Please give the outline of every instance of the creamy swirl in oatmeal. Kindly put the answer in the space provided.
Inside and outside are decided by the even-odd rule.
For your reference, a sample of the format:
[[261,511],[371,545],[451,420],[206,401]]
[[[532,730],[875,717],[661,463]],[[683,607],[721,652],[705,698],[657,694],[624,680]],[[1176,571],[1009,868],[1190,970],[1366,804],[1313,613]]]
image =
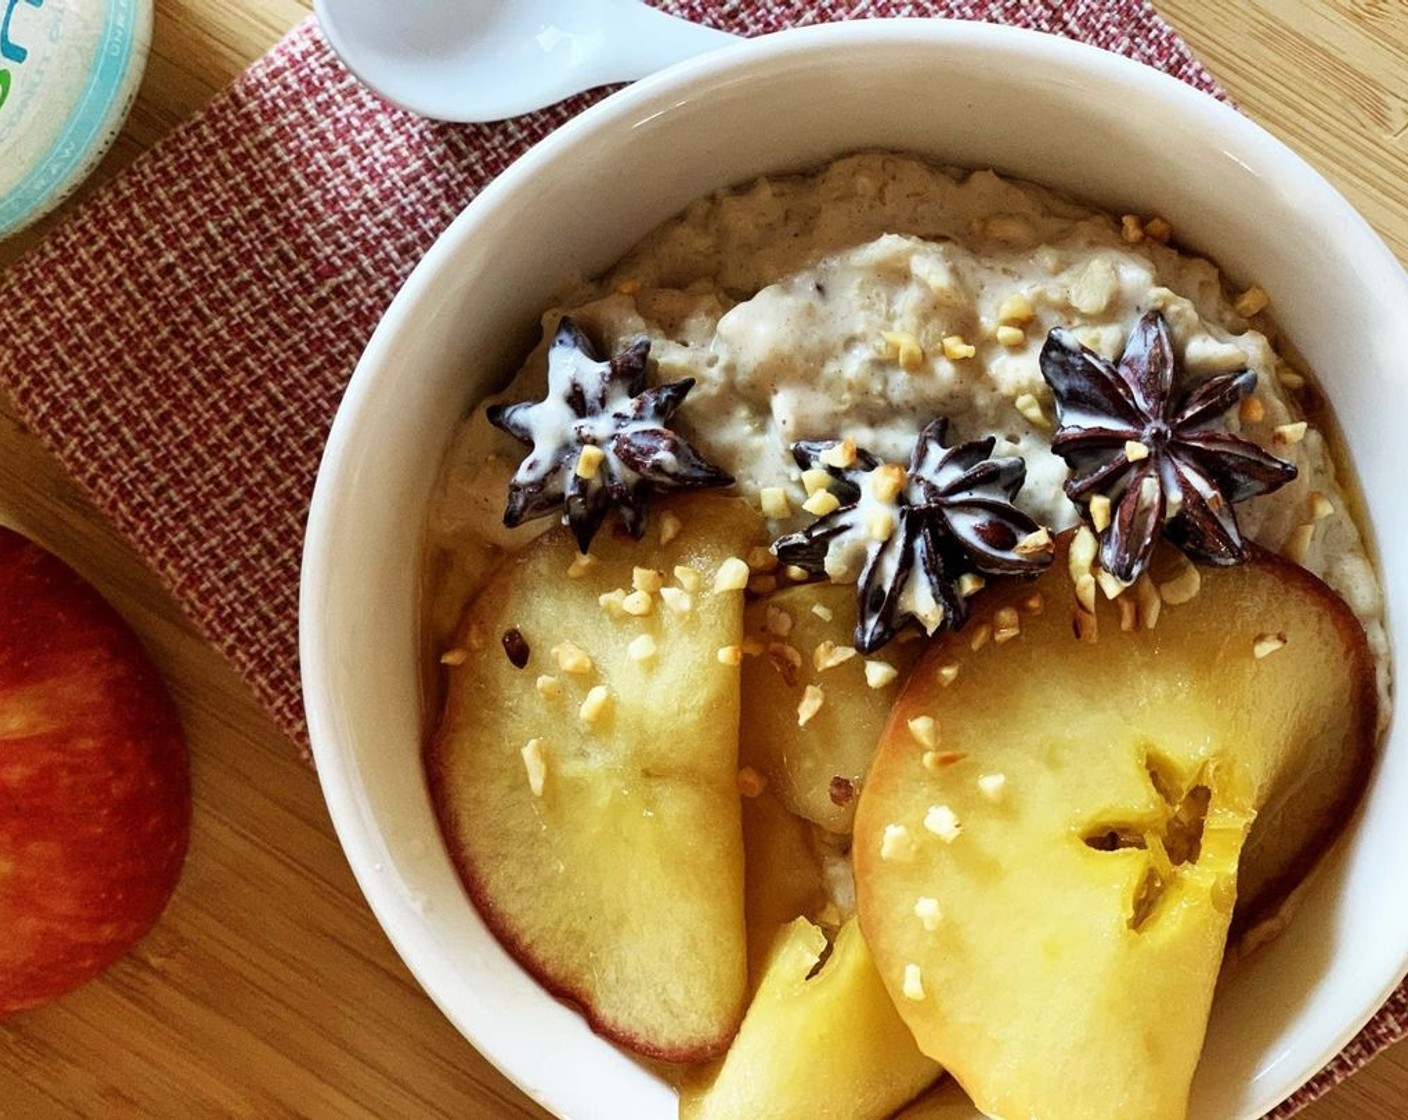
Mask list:
[[[844,158],[813,174],[771,178],[699,201],[636,247],[605,276],[578,286],[544,316],[545,340],[566,311],[611,351],[642,334],[651,339],[654,383],[690,377],[697,381],[675,425],[706,457],[735,476],[738,493],[760,505],[778,535],[806,524],[804,484],[788,448],[799,439],[848,438],[891,462],[905,462],[919,430],[936,415],[947,416],[955,441],[997,436],[995,455],[1021,455],[1027,478],[1016,504],[1038,521],[1059,530],[1079,519],[1063,490],[1068,467],[1049,450],[1055,413],[1037,359],[1049,330],[1063,326],[1100,356],[1117,359],[1142,312],[1162,311],[1188,378],[1247,368],[1258,373],[1256,393],[1225,419],[1226,427],[1296,465],[1298,478],[1277,491],[1237,506],[1244,535],[1301,563],[1341,594],[1364,625],[1378,664],[1383,719],[1387,714],[1388,672],[1381,589],[1324,432],[1307,419],[1299,395],[1304,379],[1271,347],[1258,298],[1237,299],[1213,263],[1175,251],[1132,221],[1122,222],[1044,189],[986,172],[954,173],[902,155],[867,153]],[[510,531],[501,524],[506,485],[522,455],[520,445],[488,424],[482,404],[463,425],[448,458],[432,513],[430,613],[434,640],[443,642],[498,557],[550,526],[550,518]],[[545,386],[546,341],[531,356],[499,399],[540,399]]]

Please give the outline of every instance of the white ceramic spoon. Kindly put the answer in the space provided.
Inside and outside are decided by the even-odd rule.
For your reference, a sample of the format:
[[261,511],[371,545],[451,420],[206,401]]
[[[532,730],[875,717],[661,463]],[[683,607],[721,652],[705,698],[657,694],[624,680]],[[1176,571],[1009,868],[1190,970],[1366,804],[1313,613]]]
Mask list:
[[677,62],[734,42],[734,36],[674,17],[634,0],[315,0],[314,9],[333,50],[362,82],[392,102],[425,117],[446,121],[477,122],[500,120],[555,103],[575,93],[617,81],[635,80]]

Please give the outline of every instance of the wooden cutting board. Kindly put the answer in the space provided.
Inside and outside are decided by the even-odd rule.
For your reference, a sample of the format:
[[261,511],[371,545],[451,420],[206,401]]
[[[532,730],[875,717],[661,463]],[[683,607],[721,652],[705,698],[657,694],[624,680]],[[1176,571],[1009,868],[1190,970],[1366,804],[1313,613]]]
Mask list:
[[[103,978],[59,1003],[0,1025],[0,1118],[379,1117],[513,1118],[545,1116],[481,1059],[421,992],[378,929],[343,860],[314,777],[244,691],[236,676],[184,621],[163,590],[0,402],[0,519],[32,533],[92,578],[139,629],[174,686],[193,747],[196,811],[192,849],[182,884],[156,932]],[[1157,6],[1186,36],[1247,112],[1321,168],[1371,220],[1403,260],[1408,255],[1408,8],[1402,0],[1317,0],[1313,3],[1168,0]],[[98,178],[111,176],[210,98],[308,11],[305,0],[158,0],[154,51],[135,111]],[[1303,1114],[1309,1120],[1399,1120],[1408,1114],[1408,1049],[1399,1047]],[[43,227],[0,243],[0,265],[42,236]]]

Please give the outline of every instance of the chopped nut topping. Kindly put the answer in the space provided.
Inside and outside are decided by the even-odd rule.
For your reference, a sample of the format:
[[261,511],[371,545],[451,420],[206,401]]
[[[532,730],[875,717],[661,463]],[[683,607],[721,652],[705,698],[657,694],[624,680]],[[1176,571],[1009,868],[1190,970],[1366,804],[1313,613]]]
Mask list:
[[1040,403],[1032,393],[1023,393],[1014,400],[1014,405],[1019,413],[1029,421],[1033,426],[1043,430],[1051,429],[1051,422],[1044,412]]
[[963,598],[968,598],[974,595],[985,587],[985,580],[975,573],[967,572],[960,576],[957,582],[957,591]]
[[921,896],[915,901],[914,914],[921,922],[925,930],[931,932],[937,929],[942,919],[942,910],[937,900],[931,897]]
[[1139,615],[1145,630],[1152,630],[1156,627],[1162,606],[1162,598],[1147,573],[1140,577],[1134,586]]
[[635,617],[643,617],[648,615],[653,611],[654,601],[651,595],[637,589],[626,595],[621,603],[621,607],[624,612]]
[[993,622],[994,627],[993,640],[995,644],[1002,644],[1020,635],[1020,620],[1017,610],[1012,607],[1004,607],[995,612]]
[[1092,525],[1096,533],[1103,533],[1111,524],[1112,502],[1108,496],[1101,494],[1096,494],[1091,497],[1088,507]]
[[1249,396],[1242,399],[1239,405],[1239,417],[1243,423],[1258,423],[1265,419],[1265,409],[1261,399],[1255,396]]
[[824,640],[816,646],[813,652],[813,663],[816,671],[821,672],[836,667],[857,656],[857,650],[851,646],[837,646],[835,642],[830,640]]
[[1314,523],[1306,523],[1296,527],[1292,532],[1281,552],[1284,557],[1298,564],[1303,564],[1305,560],[1312,542],[1315,529]]
[[1270,299],[1266,292],[1258,286],[1254,286],[1241,293],[1234,302],[1233,307],[1237,314],[1243,317],[1248,318],[1261,312],[1269,305]]
[[457,647],[445,651],[441,656],[439,660],[442,665],[454,667],[462,665],[468,660],[468,650],[461,647]]
[[1113,600],[1119,598],[1127,586],[1111,573],[1103,569],[1099,569],[1095,573],[1096,581],[1100,589],[1104,594],[1107,600]]
[[741,664],[744,654],[741,645],[734,644],[719,648],[716,652],[716,659],[720,664],[734,666]]
[[674,568],[673,573],[677,582],[682,589],[688,592],[696,592],[702,584],[702,577],[696,569],[685,565],[679,565]]
[[750,575],[750,569],[745,561],[737,557],[729,557],[723,561],[715,575],[712,589],[716,594],[742,590],[746,588]]
[[978,650],[988,643],[992,636],[992,629],[989,623],[981,623],[975,627],[970,639],[970,648],[974,651]]
[[924,715],[907,720],[907,725],[911,735],[918,744],[926,748],[933,749],[937,744],[937,724],[932,716]]
[[1255,637],[1252,648],[1254,657],[1259,660],[1264,658],[1284,647],[1287,643],[1287,638],[1283,631],[1276,633],[1263,633]]
[[605,715],[610,703],[610,693],[605,685],[596,685],[588,691],[579,709],[579,716],[583,723],[590,725],[598,723]]
[[947,843],[953,843],[961,835],[962,826],[953,810],[946,805],[933,805],[926,813],[923,824],[925,829]]
[[1173,228],[1167,220],[1161,217],[1154,217],[1144,222],[1144,233],[1146,237],[1165,245],[1172,238]]
[[797,712],[799,726],[804,726],[820,711],[825,699],[825,693],[819,686],[809,684],[806,687],[802,698],[798,705]]
[[869,474],[870,483],[873,496],[880,502],[893,503],[900,495],[909,479],[905,467],[892,463],[886,463],[879,466]]
[[813,494],[803,503],[803,509],[807,512],[819,517],[825,516],[839,508],[841,504],[836,495],[827,490],[820,490]]
[[603,593],[598,596],[598,603],[601,608],[614,617],[618,617],[625,613],[623,605],[627,594],[623,589],[617,588],[611,591]]
[[592,672],[594,666],[591,658],[586,652],[574,643],[565,641],[552,648],[551,653],[561,671],[574,674],[586,674]]
[[925,993],[920,965],[912,963],[905,964],[902,986],[902,992],[906,999],[917,1002],[922,1002],[925,998]]
[[683,528],[683,523],[679,516],[671,511],[667,511],[661,515],[659,539],[662,546],[669,544],[678,537]]
[[1030,300],[1025,294],[1015,293],[1005,298],[999,306],[997,315],[1000,322],[1007,324],[1023,325],[1031,322],[1035,317],[1035,311]]
[[810,468],[803,471],[801,477],[805,491],[809,498],[820,492],[828,491],[833,480],[830,473],[822,468]]
[[821,620],[827,622],[833,621],[834,613],[832,609],[820,603],[814,603],[811,609],[812,613]]
[[606,456],[603,449],[593,444],[584,445],[578,457],[575,472],[579,478],[589,480],[595,478]]
[[1128,244],[1138,244],[1144,241],[1145,235],[1142,221],[1136,214],[1124,214],[1121,218],[1121,239]]
[[1282,386],[1289,390],[1295,391],[1304,387],[1306,382],[1304,377],[1289,366],[1281,365],[1276,370],[1277,377]]
[[841,469],[845,469],[855,465],[857,456],[857,445],[853,439],[843,439],[824,449],[818,456],[819,461],[826,466]]
[[903,824],[887,824],[883,830],[880,848],[880,859],[887,861],[907,862],[912,860],[916,853],[916,844],[908,829]]
[[880,332],[886,355],[896,359],[901,368],[908,372],[918,372],[923,366],[925,354],[919,342],[914,335],[908,332],[887,332]]
[[1273,430],[1272,437],[1274,442],[1280,444],[1293,444],[1300,443],[1304,438],[1308,429],[1308,424],[1305,420],[1276,426]]
[[1148,446],[1141,442],[1136,440],[1127,440],[1124,446],[1125,456],[1128,461],[1133,462],[1141,461],[1148,458],[1150,453]]
[[580,578],[593,568],[597,566],[599,562],[596,557],[589,554],[579,553],[571,562],[567,571],[569,577],[575,579]]
[[973,357],[976,353],[976,348],[970,344],[960,335],[945,336],[942,340],[942,349],[945,357],[952,361],[964,360]]
[[1053,551],[1054,543],[1049,531],[1046,527],[1042,527],[1028,534],[1015,545],[1014,551],[1021,555],[1033,555]]
[[953,751],[939,751],[931,750],[924,753],[921,759],[922,765],[931,772],[938,772],[965,760],[968,756],[965,752]]
[[1311,520],[1316,521],[1322,520],[1332,515],[1335,511],[1335,507],[1327,497],[1320,491],[1312,491],[1307,499]]
[[778,568],[779,562],[775,554],[769,548],[758,546],[750,550],[747,559],[748,566],[755,572],[773,572]]
[[745,637],[741,645],[744,655],[750,657],[755,657],[760,655],[764,652],[766,648],[761,640],[753,637]]
[[764,516],[770,519],[777,520],[789,518],[792,512],[790,503],[786,490],[781,487],[765,487],[760,489],[759,496],[761,510]]
[[560,698],[563,693],[563,687],[560,681],[554,676],[545,674],[537,677],[535,684],[536,690],[543,699],[551,701]]
[[1098,638],[1097,616],[1092,612],[1077,608],[1073,616],[1073,631],[1077,639],[1083,642],[1090,643],[1096,642]]
[[785,610],[770,604],[766,607],[766,629],[771,633],[779,637],[787,637],[791,632],[794,625],[793,616]]
[[657,655],[657,645],[654,638],[648,634],[641,634],[632,640],[627,647],[627,655],[633,661],[639,663],[649,661]]
[[638,567],[634,567],[633,572],[632,585],[634,589],[647,595],[659,592],[664,584],[664,575],[662,571]]
[[751,594],[758,597],[770,595],[778,587],[778,579],[772,575],[755,574],[748,580],[747,591]]
[[864,673],[868,687],[875,689],[883,688],[894,682],[898,676],[898,671],[894,666],[887,662],[879,660],[865,660]]
[[1045,604],[1044,595],[1040,592],[1034,592],[1020,602],[1019,606],[1022,613],[1034,616],[1040,615],[1043,611]]
[[1120,617],[1120,628],[1122,632],[1133,632],[1136,628],[1138,621],[1138,610],[1137,605],[1131,597],[1121,597],[1117,601]]
[[799,583],[807,581],[810,577],[810,573],[804,568],[797,565],[786,565],[783,569],[784,574],[788,579]]
[[988,800],[995,803],[1001,801],[1005,795],[1007,783],[1006,775],[1001,773],[994,773],[978,776],[977,783],[980,793]]
[[766,788],[768,779],[752,767],[743,767],[737,772],[736,781],[737,788],[741,796],[751,799],[760,796]]
[[867,517],[866,522],[867,533],[872,540],[880,542],[888,541],[895,531],[896,525],[894,515],[887,510],[873,510]]
[[936,672],[937,679],[942,687],[946,687],[954,681],[959,674],[960,668],[957,663],[947,663],[939,667]]
[[523,760],[531,793],[536,797],[541,797],[544,791],[547,768],[541,739],[532,737],[521,750],[521,756]]
[[1081,526],[1076,532],[1071,542],[1068,554],[1068,570],[1073,583],[1077,583],[1082,575],[1092,575],[1098,548],[1098,540],[1087,526]]
[[1194,564],[1184,559],[1177,575],[1158,585],[1159,594],[1164,603],[1174,606],[1185,604],[1197,596],[1201,585],[1201,575]]
[[691,612],[693,608],[693,599],[689,593],[679,588],[673,587],[663,587],[660,592],[660,597],[667,607],[676,615],[685,615]]
[[1026,344],[1026,333],[1019,327],[1003,324],[997,327],[995,331],[996,340],[1001,345],[1008,348],[1017,348]]
[[1087,315],[1098,315],[1106,311],[1118,288],[1118,278],[1111,264],[1102,258],[1097,257],[1090,260],[1076,278],[1070,289],[1070,303],[1079,311]]

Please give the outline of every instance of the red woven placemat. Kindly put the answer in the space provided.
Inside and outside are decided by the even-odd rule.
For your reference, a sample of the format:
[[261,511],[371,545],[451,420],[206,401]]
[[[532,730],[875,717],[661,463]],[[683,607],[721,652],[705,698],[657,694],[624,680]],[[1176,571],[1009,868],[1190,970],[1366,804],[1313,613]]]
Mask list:
[[[296,612],[301,536],[325,433],[363,345],[409,270],[458,211],[521,152],[600,95],[591,95],[538,114],[495,125],[447,127],[392,110],[355,84],[309,22],[299,27],[197,116],[164,140],[0,280],[0,378],[30,426],[163,577],[195,623],[226,654],[290,737],[306,746],[299,689]],[[1175,33],[1139,0],[852,0],[669,0],[662,7],[733,32],[755,34],[822,20],[908,15],[985,19],[1065,34],[1149,63],[1212,93],[1216,84]],[[1408,1029],[1408,995],[1402,990],[1323,1075],[1274,1115],[1285,1116],[1352,1072]]]

